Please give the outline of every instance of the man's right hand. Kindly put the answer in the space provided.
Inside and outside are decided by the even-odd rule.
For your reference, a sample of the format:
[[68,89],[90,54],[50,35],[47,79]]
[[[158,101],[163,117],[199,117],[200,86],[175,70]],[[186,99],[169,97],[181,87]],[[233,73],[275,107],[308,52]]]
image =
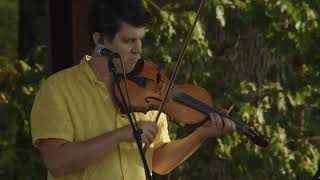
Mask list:
[[[156,123],[152,122],[141,121],[143,122],[139,122],[138,124],[143,133],[142,132],[141,138],[142,136],[142,142],[145,143],[146,146],[149,146],[155,139],[158,132],[158,127]],[[131,142],[135,141],[134,140],[133,131],[131,125],[127,125],[119,129],[120,135],[120,141]]]

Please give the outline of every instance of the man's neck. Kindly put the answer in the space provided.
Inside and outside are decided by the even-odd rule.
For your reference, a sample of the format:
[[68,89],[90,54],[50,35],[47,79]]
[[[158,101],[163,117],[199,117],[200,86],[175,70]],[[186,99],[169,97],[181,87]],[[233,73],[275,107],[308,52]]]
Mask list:
[[108,63],[107,59],[105,57],[93,56],[91,60],[90,59],[89,64],[97,78],[97,80],[98,80],[104,83],[112,98],[112,100],[114,107],[118,107],[119,106],[118,103],[113,94],[113,82],[114,78],[111,72],[109,72]]
[[113,78],[112,75],[113,74],[109,72],[108,63],[107,59],[105,57],[93,56],[91,60],[90,59],[89,64],[96,76],[98,80],[104,82],[108,84],[112,82]]

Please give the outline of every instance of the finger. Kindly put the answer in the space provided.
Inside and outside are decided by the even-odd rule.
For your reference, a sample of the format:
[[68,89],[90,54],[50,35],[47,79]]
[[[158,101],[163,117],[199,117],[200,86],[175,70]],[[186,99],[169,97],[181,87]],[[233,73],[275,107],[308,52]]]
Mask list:
[[146,137],[148,141],[148,144],[150,144],[154,141],[155,137],[153,134],[148,131],[149,132],[145,134]]
[[210,119],[214,121],[215,120],[214,117],[213,113],[209,113],[209,115]]
[[223,121],[225,125],[223,128],[223,132],[228,132],[230,130],[230,126],[231,126],[227,118],[222,118]]
[[234,104],[232,105],[228,108],[227,112],[228,116],[233,109],[234,107]]
[[148,144],[148,142],[147,133],[148,133],[146,129],[145,128],[145,124],[141,122],[140,125],[141,131],[142,129],[141,139],[143,143]]
[[226,132],[230,132],[235,130],[236,127],[235,126],[234,122],[227,118],[224,118],[225,123],[226,125],[224,129]]
[[229,115],[232,110],[234,106],[233,104],[232,106],[231,106],[227,109],[223,109],[219,110],[219,113],[224,116],[229,116]]
[[223,117],[224,116],[228,117],[229,115],[229,111],[225,109],[220,109],[219,111],[219,115]]
[[228,111],[225,109],[221,109],[220,108],[219,113],[225,116],[226,114],[227,116]]
[[157,124],[156,123],[152,123],[152,130],[155,135],[157,134],[159,129]]
[[156,130],[150,129],[147,130],[148,132],[147,136],[149,140],[151,140],[152,143],[155,138],[157,134],[155,131]]
[[[210,113],[209,116],[210,116],[211,124],[217,126],[217,119],[216,121],[215,117],[213,113]],[[208,123],[207,125],[209,125]]]
[[159,129],[159,128],[157,124],[156,123],[152,123],[154,127],[156,130],[157,132]]
[[142,138],[143,144],[144,142],[146,146],[149,146],[150,142],[150,141],[147,136],[148,135],[142,134]]
[[146,137],[144,140],[144,143],[146,147],[149,147],[150,143],[148,139]]
[[236,130],[236,124],[232,121],[231,120],[232,128],[233,131]]
[[224,123],[219,115],[220,114],[214,113],[214,117],[216,121],[217,128],[222,129],[223,129],[224,125]]
[[155,123],[151,123],[147,125],[145,129],[145,131],[148,131],[151,135],[155,137],[156,136],[158,132],[158,128],[156,124]]

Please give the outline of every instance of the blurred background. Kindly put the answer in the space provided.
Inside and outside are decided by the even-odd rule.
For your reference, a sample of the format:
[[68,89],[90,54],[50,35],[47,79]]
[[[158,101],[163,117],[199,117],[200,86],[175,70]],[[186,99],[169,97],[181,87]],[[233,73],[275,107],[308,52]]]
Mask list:
[[[226,108],[233,104],[235,108],[231,114],[234,118],[242,121],[271,138],[270,147],[262,149],[252,144],[239,132],[223,137],[206,141],[194,155],[170,174],[171,179],[187,180],[198,179],[233,180],[266,180],[289,179],[287,180],[309,180],[316,171],[319,160],[320,130],[320,0],[206,0],[178,77],[177,83],[189,83],[206,88],[212,94],[215,108]],[[31,145],[30,126],[30,112],[35,95],[42,81],[50,74],[78,63],[83,54],[90,54],[87,32],[87,15],[91,0],[0,0],[0,7],[0,179],[13,180],[46,179],[46,169],[38,151]],[[148,28],[144,44],[144,54],[159,64],[163,63],[168,76],[178,58],[182,45],[195,17],[198,1],[172,0],[145,0],[145,5],[152,13],[155,22]],[[169,123],[171,138],[186,136],[192,130]]]

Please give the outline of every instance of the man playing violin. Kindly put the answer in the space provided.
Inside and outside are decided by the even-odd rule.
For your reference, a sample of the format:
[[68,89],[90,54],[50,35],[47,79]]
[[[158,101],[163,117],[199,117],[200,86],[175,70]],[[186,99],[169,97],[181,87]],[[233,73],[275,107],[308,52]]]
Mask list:
[[[48,171],[48,179],[61,179],[65,180],[88,179],[98,180],[107,179],[123,179],[138,180],[145,179],[145,174],[132,133],[132,129],[126,116],[119,111],[119,105],[113,94],[113,83],[114,79],[108,68],[107,60],[93,52],[92,56],[86,56],[81,60],[80,64],[51,75],[41,86],[33,105],[31,117],[31,126],[33,143],[41,152]],[[140,57],[142,49],[142,42],[145,32],[145,27],[150,21],[150,16],[139,0],[98,0],[94,6],[92,14],[89,19],[89,31],[92,42],[96,48],[102,42],[105,47],[120,54],[127,72],[131,71]],[[222,118],[216,113],[210,114],[210,118],[207,122],[185,138],[174,140],[170,140],[168,133],[166,116],[162,114],[157,124],[153,122],[156,111],[151,111],[145,114],[141,113],[135,113],[142,131],[142,142],[149,147],[146,153],[146,158],[150,169],[160,174],[167,174],[194,153],[207,138],[212,138],[232,132],[235,128],[235,124],[227,118]]]

